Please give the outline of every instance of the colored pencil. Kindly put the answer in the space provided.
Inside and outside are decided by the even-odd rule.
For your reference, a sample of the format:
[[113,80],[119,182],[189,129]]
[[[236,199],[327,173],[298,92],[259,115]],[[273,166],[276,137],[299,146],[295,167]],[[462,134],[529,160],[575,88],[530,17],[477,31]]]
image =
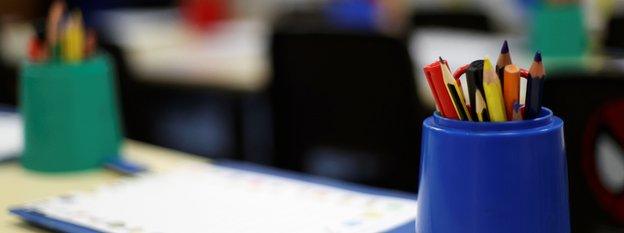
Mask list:
[[28,49],[28,56],[31,61],[36,62],[54,61],[73,62],[77,62],[82,61],[86,57],[93,56],[97,51],[97,36],[94,30],[87,31],[84,25],[82,14],[79,10],[73,11],[70,15],[66,16],[66,5],[64,1],[60,0],[54,0],[50,6],[47,18],[35,22],[34,27],[36,34],[30,42]]
[[476,103],[474,104],[476,107],[476,112],[478,121],[483,122],[489,121],[489,114],[487,110],[487,105],[480,91],[478,90],[477,89],[475,93],[476,97]]
[[436,102],[437,108],[442,116],[451,119],[459,119],[459,118],[445,84],[442,73],[441,65],[439,61],[436,61],[426,66],[423,70],[431,90],[434,95],[434,98]]
[[478,90],[482,93],[484,92],[483,87],[483,60],[478,60],[471,62],[468,68],[465,73],[468,92],[468,96],[470,104],[470,112],[473,117],[473,119],[477,119],[476,104],[476,90]]
[[48,20],[46,25],[47,29],[46,36],[47,48],[50,49],[51,56],[54,58],[58,57],[59,50],[60,26],[65,10],[65,5],[63,1],[58,0],[53,2],[49,10],[48,16]]
[[504,104],[501,85],[496,73],[488,57],[484,58],[483,77],[483,84],[485,92],[485,96],[488,110],[491,121],[496,122],[507,121]]
[[47,58],[47,51],[45,46],[46,46],[45,42],[34,36],[30,41],[28,47],[28,57],[30,61],[37,62],[41,62],[46,60]]
[[[535,53],[534,60],[529,70],[522,69],[512,63],[508,42],[504,40],[495,66],[487,56],[482,60],[476,60],[460,67],[452,74],[448,62],[439,57],[438,61],[426,66],[424,70],[433,96],[436,102],[436,109],[444,118],[484,122],[490,121],[494,122],[515,121],[526,119],[532,119],[538,117],[541,111],[545,71],[540,50]],[[461,86],[460,77],[466,74],[467,96],[465,95]],[[527,85],[526,92],[520,93],[521,77],[527,78]],[[522,96],[524,100],[524,105],[520,103]]]
[[529,70],[529,76],[527,79],[527,84],[525,100],[525,119],[532,119],[538,116],[541,110],[543,86],[545,75],[545,70],[542,61],[541,52],[537,51],[534,57],[534,60]]
[[522,120],[523,118],[523,112],[524,106],[522,105],[518,102],[516,102],[513,107],[512,118],[513,119],[515,120],[516,119]]
[[503,91],[505,104],[506,114],[509,120],[522,120],[520,116],[518,119],[519,113],[514,112],[516,105],[519,105],[520,75],[520,69],[516,65],[511,64],[504,67],[504,78]]
[[35,36],[32,37],[29,43],[28,50],[28,55],[30,60],[34,62],[41,62],[46,60],[48,56],[47,46],[46,39],[46,24],[45,20],[38,20],[33,24],[35,31]]
[[512,62],[510,54],[507,40],[505,40],[502,46],[496,65],[496,72],[499,78],[502,87],[503,85],[504,87],[504,70],[505,66],[512,64]]
[[460,85],[454,78],[447,63],[440,57],[439,60],[441,65],[442,75],[448,91],[449,95],[450,96],[456,111],[458,115],[460,120],[472,120],[471,116],[469,113],[465,103],[465,99]]
[[77,62],[82,60],[84,56],[85,44],[85,34],[83,26],[82,18],[82,14],[78,11],[74,11],[71,16],[64,31],[63,42],[62,46],[63,56],[64,60],[68,62]]

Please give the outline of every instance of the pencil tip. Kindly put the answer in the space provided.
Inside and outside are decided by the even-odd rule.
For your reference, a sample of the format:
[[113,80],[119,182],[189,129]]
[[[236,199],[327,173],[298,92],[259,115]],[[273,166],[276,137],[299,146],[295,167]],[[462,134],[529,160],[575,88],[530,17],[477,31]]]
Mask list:
[[442,57],[440,55],[439,57],[439,61],[440,63],[444,63],[444,61]]
[[541,52],[539,51],[540,50],[536,51],[534,58],[534,61],[537,62],[541,62],[542,60]]
[[505,54],[509,52],[509,49],[507,40],[505,40],[501,49],[501,54]]

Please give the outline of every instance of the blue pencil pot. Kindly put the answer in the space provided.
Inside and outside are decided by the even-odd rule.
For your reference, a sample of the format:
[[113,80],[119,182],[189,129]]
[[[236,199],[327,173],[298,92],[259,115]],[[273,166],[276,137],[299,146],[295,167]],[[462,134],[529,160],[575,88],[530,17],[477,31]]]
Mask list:
[[436,113],[424,121],[422,144],[420,184],[418,198],[418,212],[416,222],[417,233],[570,233],[567,171],[563,132],[563,122],[548,109],[544,107],[539,117],[531,120],[492,123],[460,121],[443,118]]

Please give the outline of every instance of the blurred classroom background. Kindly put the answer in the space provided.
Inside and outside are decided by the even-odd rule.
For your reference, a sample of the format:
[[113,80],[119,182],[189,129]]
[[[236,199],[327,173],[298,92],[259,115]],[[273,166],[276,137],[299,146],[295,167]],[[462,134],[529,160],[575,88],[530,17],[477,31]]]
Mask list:
[[[68,7],[82,9],[87,25],[96,29],[103,49],[114,57],[117,70],[117,82],[125,137],[206,157],[241,160],[382,187],[417,193],[421,122],[435,110],[421,68],[442,55],[453,69],[487,55],[495,58],[502,40],[508,40],[515,63],[528,69],[531,54],[538,48],[542,51],[548,72],[543,103],[564,120],[569,171],[573,232],[624,232],[624,7],[624,0],[499,0],[151,0],[69,0]],[[2,0],[0,4],[0,106],[10,107],[18,105],[16,89],[19,63],[25,59],[29,38],[33,33],[32,22],[45,17],[50,1],[32,0]]]

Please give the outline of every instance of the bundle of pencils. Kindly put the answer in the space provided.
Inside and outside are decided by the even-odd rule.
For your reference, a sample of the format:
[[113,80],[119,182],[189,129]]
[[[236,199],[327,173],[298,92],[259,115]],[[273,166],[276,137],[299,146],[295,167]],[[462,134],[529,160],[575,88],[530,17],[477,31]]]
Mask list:
[[[482,60],[478,60],[462,67],[452,75],[448,63],[441,58],[425,67],[424,72],[436,104],[436,109],[444,118],[483,122],[488,121],[496,122],[511,121],[536,118],[540,115],[543,84],[545,76],[545,71],[540,51],[536,52],[531,66],[528,72],[513,65],[507,41],[505,41],[494,67],[487,56]],[[520,93],[521,76],[527,78],[527,84],[524,105],[521,104]],[[459,77],[465,72],[468,94],[464,95]]]
[[95,54],[97,41],[94,30],[85,30],[82,15],[79,10],[75,10],[68,14],[66,11],[66,4],[62,1],[56,1],[52,3],[49,11],[47,20],[40,20],[34,24],[36,33],[31,40],[29,45],[28,56],[31,61],[36,62],[56,61],[75,62],[79,62]]

